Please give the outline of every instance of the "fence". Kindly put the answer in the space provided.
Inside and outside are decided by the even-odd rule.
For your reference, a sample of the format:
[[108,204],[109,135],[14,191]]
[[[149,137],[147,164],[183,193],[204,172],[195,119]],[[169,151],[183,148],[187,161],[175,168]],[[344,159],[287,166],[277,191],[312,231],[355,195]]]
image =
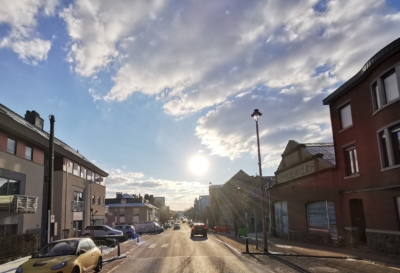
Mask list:
[[2,264],[15,259],[33,254],[38,248],[38,234],[23,234],[21,235],[15,235],[3,237],[0,237],[0,264]]

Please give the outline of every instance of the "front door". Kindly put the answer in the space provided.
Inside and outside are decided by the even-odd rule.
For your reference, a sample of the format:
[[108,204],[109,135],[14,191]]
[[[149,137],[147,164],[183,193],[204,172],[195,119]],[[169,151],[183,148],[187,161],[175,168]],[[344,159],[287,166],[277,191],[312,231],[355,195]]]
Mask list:
[[350,200],[349,201],[350,211],[351,217],[352,227],[356,227],[359,229],[360,233],[360,241],[366,243],[366,230],[365,232],[366,227],[365,214],[364,215],[363,200],[361,199],[352,199]]
[[288,215],[287,202],[285,201],[279,201],[274,203],[275,221],[276,235],[279,237],[288,237],[289,235]]

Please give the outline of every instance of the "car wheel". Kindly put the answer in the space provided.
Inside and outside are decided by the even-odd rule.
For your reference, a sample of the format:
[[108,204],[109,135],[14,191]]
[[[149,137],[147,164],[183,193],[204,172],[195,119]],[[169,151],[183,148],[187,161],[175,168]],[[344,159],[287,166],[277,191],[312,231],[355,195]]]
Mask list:
[[77,267],[74,267],[71,273],[80,273],[80,271],[79,267],[75,266]]
[[129,237],[127,238],[132,238],[132,233],[131,232],[127,232],[126,235]]
[[102,269],[102,257],[99,257],[96,268],[95,269],[96,272],[100,272]]

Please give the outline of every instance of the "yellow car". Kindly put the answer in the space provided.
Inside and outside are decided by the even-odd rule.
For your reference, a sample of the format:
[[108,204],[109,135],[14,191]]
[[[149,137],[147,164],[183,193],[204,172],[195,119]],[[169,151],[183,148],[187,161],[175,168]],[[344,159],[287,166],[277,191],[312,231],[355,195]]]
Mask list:
[[66,273],[79,273],[94,269],[98,273],[102,268],[102,256],[101,252],[91,239],[87,238],[70,238],[72,239],[67,239],[55,241],[48,244],[36,253],[26,262],[17,268],[16,273],[39,273],[43,272]]

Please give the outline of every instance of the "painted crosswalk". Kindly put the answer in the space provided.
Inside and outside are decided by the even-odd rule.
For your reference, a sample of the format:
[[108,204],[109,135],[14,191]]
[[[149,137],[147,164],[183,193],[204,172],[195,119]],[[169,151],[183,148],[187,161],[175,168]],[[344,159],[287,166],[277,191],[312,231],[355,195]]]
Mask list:
[[157,244],[152,244],[147,248],[155,248]]
[[168,247],[169,244],[163,244],[161,247],[163,248]]

